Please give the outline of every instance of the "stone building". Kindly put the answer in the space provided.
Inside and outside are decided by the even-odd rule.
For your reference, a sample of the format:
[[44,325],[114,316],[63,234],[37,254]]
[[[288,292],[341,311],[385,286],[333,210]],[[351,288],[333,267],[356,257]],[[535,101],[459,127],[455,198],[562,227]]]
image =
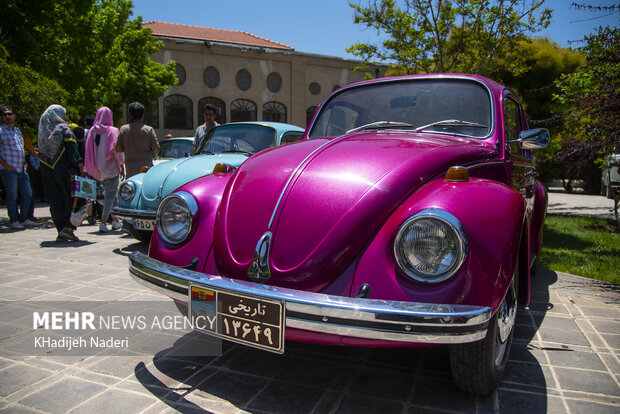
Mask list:
[[[156,109],[146,115],[146,121],[156,129],[159,138],[169,133],[175,136],[192,136],[196,127],[204,122],[202,112],[205,103],[213,103],[218,109],[218,123],[249,120],[264,120],[285,122],[305,127],[317,106],[335,89],[363,79],[365,72],[353,70],[360,65],[359,61],[295,51],[292,47],[244,32],[152,21],[143,23],[147,27],[151,28],[155,39],[163,41],[164,47],[151,57],[155,62],[163,63],[173,60],[177,63],[176,71],[179,82],[177,86],[172,87],[153,105]],[[387,70],[385,66],[375,65],[366,70],[377,78]]]

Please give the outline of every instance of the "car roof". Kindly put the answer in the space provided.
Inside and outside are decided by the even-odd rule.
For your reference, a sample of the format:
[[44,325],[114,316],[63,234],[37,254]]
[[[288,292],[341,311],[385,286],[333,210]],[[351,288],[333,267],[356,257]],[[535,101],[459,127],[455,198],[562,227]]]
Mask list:
[[292,124],[276,122],[268,121],[245,121],[241,122],[233,122],[229,123],[221,124],[216,127],[217,128],[236,125],[260,125],[270,127],[274,129],[279,133],[288,130],[292,130],[300,132],[304,132],[304,128],[301,128]]

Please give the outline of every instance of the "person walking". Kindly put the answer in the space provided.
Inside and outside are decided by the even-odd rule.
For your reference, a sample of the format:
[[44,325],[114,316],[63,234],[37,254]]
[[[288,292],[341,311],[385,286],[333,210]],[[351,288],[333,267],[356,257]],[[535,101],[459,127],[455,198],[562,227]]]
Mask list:
[[51,105],[45,110],[40,119],[38,133],[39,157],[41,164],[41,174],[45,191],[50,207],[51,216],[58,233],[57,241],[80,241],[74,233],[76,227],[71,224],[70,219],[73,206],[73,198],[71,194],[71,175],[83,175],[83,160],[78,149],[76,139],[71,129],[65,120],[66,112],[65,108],[59,105]]
[[141,168],[145,166],[149,167],[153,165],[153,157],[159,153],[159,144],[154,129],[150,126],[143,124],[145,110],[144,106],[138,102],[133,102],[128,105],[128,110],[131,122],[120,127],[115,149],[118,152],[124,152],[125,158],[126,177],[130,177],[141,172]]
[[[30,182],[27,174],[25,170],[25,164],[24,141],[20,130],[15,125],[15,114],[10,106],[6,105],[0,108],[1,117],[3,122],[0,126],[0,174],[4,185],[7,208],[10,222],[10,228],[15,229],[23,229],[27,226],[36,226],[37,224],[28,219],[28,215],[33,196]],[[18,191],[20,198],[20,205],[18,211],[17,200]]]
[[[109,232],[107,225],[112,208],[118,205],[117,194],[120,180],[124,175],[124,153],[115,151],[119,130],[113,126],[113,113],[108,107],[101,107],[97,111],[93,127],[89,130],[85,146],[85,158],[84,169],[90,176],[103,183],[104,193],[104,202],[99,231],[103,233]],[[112,230],[119,230],[123,225],[115,217],[112,221]]]
[[201,143],[210,130],[219,124],[215,121],[216,117],[216,107],[211,104],[204,104],[203,110],[204,124],[202,124],[196,129],[193,144],[193,154],[196,154]]

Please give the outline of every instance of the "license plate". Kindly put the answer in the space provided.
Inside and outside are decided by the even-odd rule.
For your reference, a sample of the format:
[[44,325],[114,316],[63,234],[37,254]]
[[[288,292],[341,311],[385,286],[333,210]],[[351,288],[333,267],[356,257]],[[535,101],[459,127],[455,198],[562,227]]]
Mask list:
[[189,317],[195,329],[228,340],[249,346],[277,353],[284,353],[284,331],[285,309],[283,301],[273,300],[212,289],[208,289],[191,285],[189,299]]
[[133,219],[133,225],[134,229],[140,230],[144,230],[153,231],[156,223],[156,220],[152,219]]

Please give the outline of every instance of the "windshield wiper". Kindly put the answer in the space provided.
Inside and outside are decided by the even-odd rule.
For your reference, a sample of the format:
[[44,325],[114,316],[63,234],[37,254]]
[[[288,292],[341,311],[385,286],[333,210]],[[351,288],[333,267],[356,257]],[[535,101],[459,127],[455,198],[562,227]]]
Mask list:
[[487,125],[466,121],[454,119],[449,119],[447,120],[437,121],[430,124],[419,127],[414,130],[414,132],[421,132],[429,128],[437,126],[456,127],[484,128],[487,128]]
[[383,129],[404,128],[413,128],[413,125],[407,123],[391,121],[379,121],[363,125],[347,131],[345,134],[349,134],[355,132],[363,130],[379,130]]
[[214,155],[216,154],[210,151],[201,151],[197,154],[204,155]]
[[252,153],[247,151],[235,150],[225,150],[227,151],[222,151],[219,153],[237,153],[249,155],[252,155]]

